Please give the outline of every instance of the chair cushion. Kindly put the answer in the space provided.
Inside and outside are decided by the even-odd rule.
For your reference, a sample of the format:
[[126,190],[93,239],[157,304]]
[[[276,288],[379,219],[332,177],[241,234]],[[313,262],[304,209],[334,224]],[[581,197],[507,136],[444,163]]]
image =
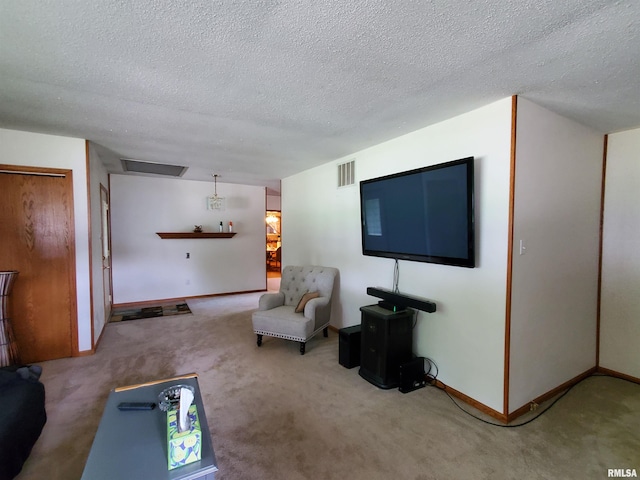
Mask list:
[[254,332],[258,334],[265,334],[298,341],[305,341],[307,337],[313,333],[313,321],[307,318],[301,313],[296,313],[293,306],[281,306],[269,310],[253,312],[252,319]]
[[320,297],[318,292],[308,292],[303,295],[294,311],[297,313],[301,313],[304,312],[304,308],[308,301],[314,298]]

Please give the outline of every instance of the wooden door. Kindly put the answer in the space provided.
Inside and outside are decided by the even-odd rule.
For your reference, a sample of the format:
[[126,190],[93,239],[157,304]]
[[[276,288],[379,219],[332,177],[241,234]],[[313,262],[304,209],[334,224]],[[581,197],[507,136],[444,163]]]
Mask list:
[[24,364],[71,356],[74,352],[73,342],[77,336],[76,292],[75,283],[75,234],[73,226],[73,195],[71,171],[65,170],[7,166],[0,166],[0,245],[0,270],[19,270],[10,300],[10,316],[21,360]]

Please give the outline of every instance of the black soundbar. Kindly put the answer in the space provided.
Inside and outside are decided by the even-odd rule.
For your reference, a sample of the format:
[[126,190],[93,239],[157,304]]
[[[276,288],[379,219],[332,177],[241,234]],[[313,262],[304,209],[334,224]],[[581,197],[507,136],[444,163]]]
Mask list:
[[436,311],[436,304],[428,300],[418,297],[395,292],[377,287],[367,287],[367,294],[384,300],[396,306],[414,308],[428,313],[432,313]]

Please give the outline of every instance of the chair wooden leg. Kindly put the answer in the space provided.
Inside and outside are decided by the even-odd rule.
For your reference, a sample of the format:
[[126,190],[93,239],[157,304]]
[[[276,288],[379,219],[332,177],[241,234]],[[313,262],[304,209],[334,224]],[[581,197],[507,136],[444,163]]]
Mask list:
[[306,344],[305,342],[300,342],[300,354],[303,355],[305,354],[305,350]]
[[328,336],[328,327],[325,327],[323,330],[323,334],[326,339]]
[[257,345],[259,348],[262,344],[262,337],[264,337],[260,334],[257,334]]

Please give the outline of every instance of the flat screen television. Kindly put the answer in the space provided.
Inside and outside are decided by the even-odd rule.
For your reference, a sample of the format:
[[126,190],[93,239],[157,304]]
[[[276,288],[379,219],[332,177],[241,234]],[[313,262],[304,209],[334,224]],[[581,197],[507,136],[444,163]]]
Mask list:
[[461,159],[367,180],[360,181],[360,195],[362,238],[362,250],[364,255],[475,268],[474,195],[474,157]]

